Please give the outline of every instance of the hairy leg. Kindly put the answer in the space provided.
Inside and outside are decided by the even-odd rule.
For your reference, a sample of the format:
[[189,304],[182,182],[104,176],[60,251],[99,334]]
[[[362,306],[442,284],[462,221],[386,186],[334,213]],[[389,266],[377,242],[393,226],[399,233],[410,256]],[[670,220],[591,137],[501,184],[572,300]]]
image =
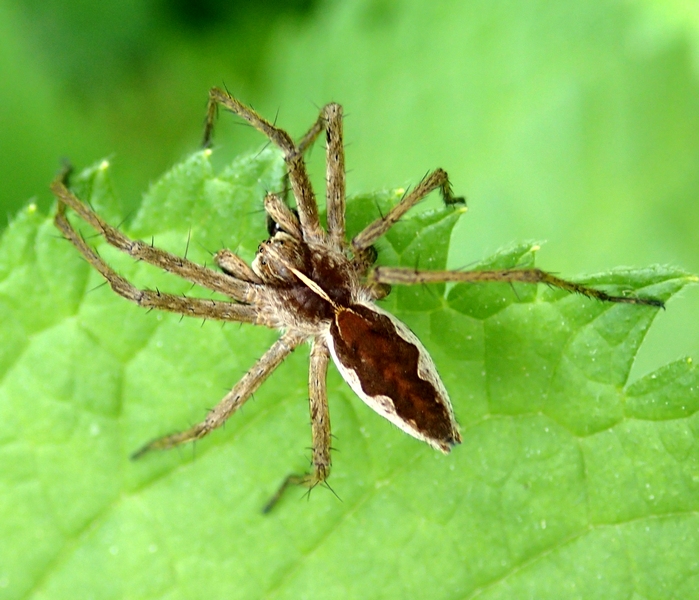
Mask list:
[[265,135],[282,150],[285,159],[292,188],[296,201],[304,236],[307,241],[318,241],[324,238],[325,234],[320,225],[316,200],[306,168],[303,156],[303,152],[299,150],[287,132],[277,127],[260,116],[257,112],[241,103],[226,92],[218,88],[211,88],[209,98],[203,144],[206,146],[210,145],[213,128],[218,106],[222,106],[240,116]]
[[299,240],[303,239],[300,222],[296,215],[279,196],[273,193],[268,193],[264,199],[264,204],[265,210],[271,219],[283,230]]
[[351,246],[354,253],[359,254],[381,237],[411,208],[432,191],[438,188],[440,189],[445,203],[451,205],[464,202],[463,198],[453,196],[450,183],[446,171],[438,169],[428,175],[411,191],[405,194],[399,203],[390,210],[388,214],[374,221],[352,239]]
[[485,271],[420,271],[408,268],[392,267],[376,267],[369,276],[369,280],[378,283],[406,285],[451,282],[471,283],[490,282],[517,282],[537,284],[541,283],[603,301],[664,307],[664,303],[659,299],[630,296],[615,296],[588,286],[564,280],[539,269],[516,269]]
[[331,467],[331,431],[327,393],[326,380],[329,357],[329,353],[326,343],[321,339],[316,339],[313,343],[310,359],[309,378],[309,404],[312,428],[313,452],[312,460],[313,472],[300,475],[294,474],[288,476],[274,495],[263,508],[263,512],[267,513],[275,506],[287,488],[298,485],[311,488],[326,481],[329,476]]
[[200,317],[217,320],[255,323],[259,322],[258,311],[254,306],[230,302],[186,297],[147,290],[138,289],[117,273],[100,257],[92,247],[88,245],[67,220],[63,211],[59,208],[55,220],[56,226],[84,257],[107,281],[115,292],[127,299],[143,307],[177,313],[187,316]]
[[267,378],[295,348],[304,341],[304,337],[294,333],[287,332],[278,340],[265,353],[222,400],[207,415],[203,421],[184,431],[168,435],[151,441],[132,455],[132,459],[137,459],[149,451],[167,449],[192,441],[200,439],[215,429],[223,425],[230,416],[242,406]]
[[322,110],[326,120],[326,185],[327,207],[327,222],[329,235],[332,243],[336,249],[340,250],[345,247],[345,209],[346,179],[343,134],[343,116],[342,107],[338,104],[329,104]]
[[[241,302],[253,302],[256,294],[256,287],[249,283],[207,268],[137,240],[132,240],[117,229],[109,225],[86,204],[77,198],[65,185],[70,169],[66,169],[52,182],[51,189],[59,201],[56,224],[62,223],[62,230],[65,234],[67,229],[74,230],[65,216],[66,205],[75,211],[81,218],[98,232],[109,244],[133,257],[165,270],[210,290],[220,292]],[[70,241],[77,245],[75,239],[83,239],[76,235],[66,235]],[[91,261],[96,268],[97,264]]]
[[328,229],[333,245],[339,250],[345,247],[345,213],[346,181],[343,134],[343,111],[342,106],[336,103],[328,103],[321,111],[317,119],[305,135],[297,143],[297,150],[304,155],[324,129],[326,133],[326,182],[327,216]]

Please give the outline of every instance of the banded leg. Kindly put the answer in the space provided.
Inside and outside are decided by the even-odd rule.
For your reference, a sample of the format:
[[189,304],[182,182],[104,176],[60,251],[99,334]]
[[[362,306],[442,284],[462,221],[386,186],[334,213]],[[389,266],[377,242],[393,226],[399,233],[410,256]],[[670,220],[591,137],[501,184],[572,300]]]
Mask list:
[[[225,274],[207,268],[180,257],[154,247],[139,240],[132,240],[117,229],[109,225],[86,204],[76,197],[65,185],[70,169],[65,169],[51,184],[51,190],[59,201],[55,224],[59,225],[59,219],[65,222],[63,226],[73,229],[65,217],[66,206],[70,207],[82,219],[97,231],[109,244],[133,257],[177,275],[191,282],[211,290],[220,292],[241,302],[253,302],[256,294],[255,286]],[[74,243],[75,236],[67,236]]]
[[328,348],[324,340],[316,338],[313,343],[310,357],[309,380],[309,404],[312,428],[312,458],[313,472],[300,475],[294,474],[288,476],[274,495],[263,508],[263,512],[267,513],[275,506],[287,488],[298,485],[311,489],[317,485],[323,483],[329,477],[331,466],[331,431],[326,382],[329,354]]
[[199,317],[216,320],[254,323],[258,322],[258,311],[254,306],[232,302],[186,297],[137,288],[113,270],[97,253],[92,247],[88,245],[72,226],[61,209],[65,205],[59,205],[59,209],[54,220],[57,227],[85,258],[87,262],[97,270],[107,281],[116,293],[142,307],[172,312],[188,316]]
[[542,283],[565,290],[571,293],[577,293],[592,298],[608,302],[646,305],[664,308],[664,303],[660,299],[631,296],[615,296],[594,288],[561,279],[539,269],[520,269],[485,271],[418,271],[410,268],[392,267],[376,267],[369,276],[370,281],[379,283],[405,285],[452,282],[469,283],[492,282],[519,282],[535,284]]
[[450,205],[466,202],[463,198],[453,196],[450,183],[446,172],[440,168],[425,177],[412,191],[403,196],[399,203],[390,210],[388,214],[374,221],[352,239],[351,244],[352,249],[355,254],[359,253],[369,247],[381,237],[411,208],[432,191],[440,188],[445,204]]
[[265,135],[283,151],[293,192],[295,197],[305,240],[310,241],[320,241],[326,236],[320,225],[316,200],[306,168],[302,153],[296,146],[288,133],[272,124],[263,118],[252,109],[242,104],[226,92],[218,88],[212,88],[209,93],[209,98],[203,143],[205,147],[210,145],[213,127],[219,104],[243,118],[259,131]]
[[168,435],[151,441],[132,455],[132,459],[137,459],[149,451],[167,449],[185,443],[203,438],[215,429],[223,425],[230,416],[242,406],[267,378],[295,348],[303,342],[305,338],[295,333],[287,332],[273,344],[222,400],[207,415],[203,421],[184,431]]

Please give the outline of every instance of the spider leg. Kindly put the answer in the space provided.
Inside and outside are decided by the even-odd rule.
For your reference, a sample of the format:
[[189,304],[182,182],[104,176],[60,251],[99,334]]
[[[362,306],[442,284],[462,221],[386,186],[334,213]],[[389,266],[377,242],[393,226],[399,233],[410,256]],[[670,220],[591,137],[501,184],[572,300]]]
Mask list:
[[324,340],[316,338],[313,342],[310,358],[309,379],[309,404],[312,427],[312,458],[313,472],[304,474],[292,474],[287,477],[274,495],[267,503],[263,509],[264,514],[269,512],[280,499],[287,488],[298,485],[311,489],[317,485],[324,483],[329,476],[331,468],[331,431],[326,382],[329,354],[328,347]]
[[268,193],[264,199],[264,206],[265,210],[271,219],[284,231],[288,233],[297,239],[302,241],[303,237],[300,223],[298,218],[295,214],[279,196],[273,193]]
[[428,194],[435,189],[440,188],[444,201],[448,205],[464,203],[463,198],[453,196],[447,173],[441,169],[437,169],[428,175],[411,191],[404,196],[399,203],[395,206],[384,216],[371,223],[351,240],[351,246],[355,255],[369,247],[388,231],[408,210],[414,206]]
[[314,471],[311,482],[311,487],[326,480],[330,473],[331,465],[330,449],[331,443],[331,430],[326,381],[330,354],[326,342],[321,339],[316,339],[313,344],[310,356],[309,379],[309,406],[312,425],[313,455],[313,467]]
[[304,236],[307,241],[318,241],[324,238],[325,234],[320,225],[316,200],[306,168],[303,153],[294,143],[289,134],[261,117],[257,112],[241,103],[226,92],[218,88],[212,88],[209,93],[209,98],[204,137],[204,146],[210,145],[213,127],[218,106],[222,106],[246,120],[254,127],[265,135],[283,151],[292,188],[296,201]]
[[304,155],[314,143],[319,135],[326,127],[327,118],[326,113],[327,105],[321,111],[317,119],[305,134],[301,137],[297,143],[297,149]]
[[296,347],[304,341],[305,337],[295,333],[287,332],[273,344],[222,400],[207,415],[203,421],[184,431],[172,434],[153,440],[134,453],[131,458],[136,459],[153,450],[159,450],[171,448],[184,443],[200,439],[224,424],[229,417],[243,405],[268,377]]
[[308,131],[297,143],[297,148],[300,153],[304,154],[324,129],[326,133],[326,193],[328,230],[333,244],[339,250],[345,246],[345,214],[346,180],[343,134],[343,111],[342,106],[336,103],[328,103],[321,111],[317,119]]
[[263,282],[250,266],[240,257],[228,249],[223,248],[215,253],[214,257],[214,261],[222,271],[235,278],[244,281],[257,284],[262,284]]
[[327,224],[331,241],[338,251],[345,246],[345,209],[346,177],[343,138],[342,107],[338,104],[333,103],[324,107],[322,114],[325,118],[326,136],[326,180]]
[[406,285],[451,282],[471,283],[490,282],[519,282],[535,284],[542,283],[565,290],[571,293],[576,293],[592,298],[608,302],[634,304],[664,307],[664,303],[660,299],[632,296],[615,296],[591,287],[562,279],[536,268],[526,269],[514,269],[483,271],[418,271],[410,268],[392,267],[376,267],[369,276],[370,281],[378,283]]
[[[253,302],[257,292],[256,287],[250,283],[207,268],[157,248],[138,240],[133,240],[105,222],[87,205],[76,197],[65,185],[69,170],[65,168],[51,184],[51,189],[58,200],[58,209],[56,217],[56,224],[63,223],[62,231],[66,234],[66,229],[74,230],[65,217],[66,206],[68,206],[99,233],[111,245],[135,258],[146,262],[208,289],[222,293],[241,302]],[[76,235],[66,235],[72,243],[76,244],[76,240],[81,238]]]
[[202,317],[208,319],[253,323],[260,323],[258,316],[259,311],[254,306],[232,302],[187,297],[136,288],[124,278],[116,273],[77,232],[68,221],[63,210],[59,209],[55,219],[55,225],[83,256],[107,281],[116,293],[142,307],[172,312],[188,316]]

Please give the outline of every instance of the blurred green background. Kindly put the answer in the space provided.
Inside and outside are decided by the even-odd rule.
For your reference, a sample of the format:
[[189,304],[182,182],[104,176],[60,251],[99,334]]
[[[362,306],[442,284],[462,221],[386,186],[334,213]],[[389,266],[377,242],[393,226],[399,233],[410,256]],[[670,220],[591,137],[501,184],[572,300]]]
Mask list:
[[[121,2],[0,0],[0,98],[1,200],[8,218],[31,199],[47,210],[52,200],[46,188],[63,156],[82,167],[106,156],[113,157],[113,175],[126,208],[136,207],[148,183],[199,144],[208,88],[220,84],[298,136],[315,119],[319,106],[331,100],[344,103],[350,192],[410,185],[437,165],[449,170],[456,192],[468,196],[469,212],[455,229],[451,266],[464,266],[509,242],[530,239],[547,241],[538,257],[540,266],[569,277],[622,265],[673,264],[699,274],[699,87],[699,7],[679,0],[557,2],[509,1],[270,0],[251,2],[159,0]],[[684,354],[699,356],[699,291],[691,290],[660,314],[634,369],[635,377]],[[264,140],[226,115],[216,132],[217,158],[221,163]],[[315,179],[322,181],[322,150],[312,156]]]

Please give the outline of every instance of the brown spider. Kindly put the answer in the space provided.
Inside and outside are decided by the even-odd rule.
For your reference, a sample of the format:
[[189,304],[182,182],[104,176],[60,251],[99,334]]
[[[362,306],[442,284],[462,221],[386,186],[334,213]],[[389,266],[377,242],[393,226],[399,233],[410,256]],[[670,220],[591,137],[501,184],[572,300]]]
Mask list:
[[[297,210],[292,210],[279,196],[269,192],[264,199],[271,237],[261,243],[251,267],[230,250],[220,250],[214,257],[221,273],[130,238],[108,224],[67,188],[68,168],[50,186],[59,201],[54,224],[96,270],[104,276],[114,291],[141,306],[209,319],[251,323],[281,330],[282,335],[202,421],[185,431],[155,439],[133,454],[134,459],[151,450],[168,448],[201,438],[223,424],[254,392],[294,349],[307,340],[311,342],[309,388],[312,429],[312,472],[289,476],[264,509],[269,510],[289,485],[315,486],[327,480],[331,468],[330,445],[331,434],[326,387],[326,374],[330,356],[346,382],[367,405],[407,433],[445,453],[462,441],[450,401],[433,361],[419,340],[405,325],[373,303],[389,294],[391,284],[405,285],[444,282],[512,282],[543,283],[604,301],[661,306],[661,300],[615,295],[560,279],[536,268],[488,271],[424,271],[392,267],[372,267],[378,255],[372,246],[410,209],[434,189],[439,189],[447,206],[464,202],[453,195],[446,171],[438,169],[428,175],[384,216],[371,223],[347,242],[345,232],[345,176],[341,105],[327,104],[307,133],[295,144],[289,135],[217,87],[210,91],[203,145],[208,146],[219,105],[239,115],[282,149]],[[185,297],[136,288],[104,262],[65,217],[68,206],[112,245],[130,255],[232,299],[224,301]],[[305,166],[304,153],[324,129],[326,136],[327,233],[320,224],[316,200]]]

